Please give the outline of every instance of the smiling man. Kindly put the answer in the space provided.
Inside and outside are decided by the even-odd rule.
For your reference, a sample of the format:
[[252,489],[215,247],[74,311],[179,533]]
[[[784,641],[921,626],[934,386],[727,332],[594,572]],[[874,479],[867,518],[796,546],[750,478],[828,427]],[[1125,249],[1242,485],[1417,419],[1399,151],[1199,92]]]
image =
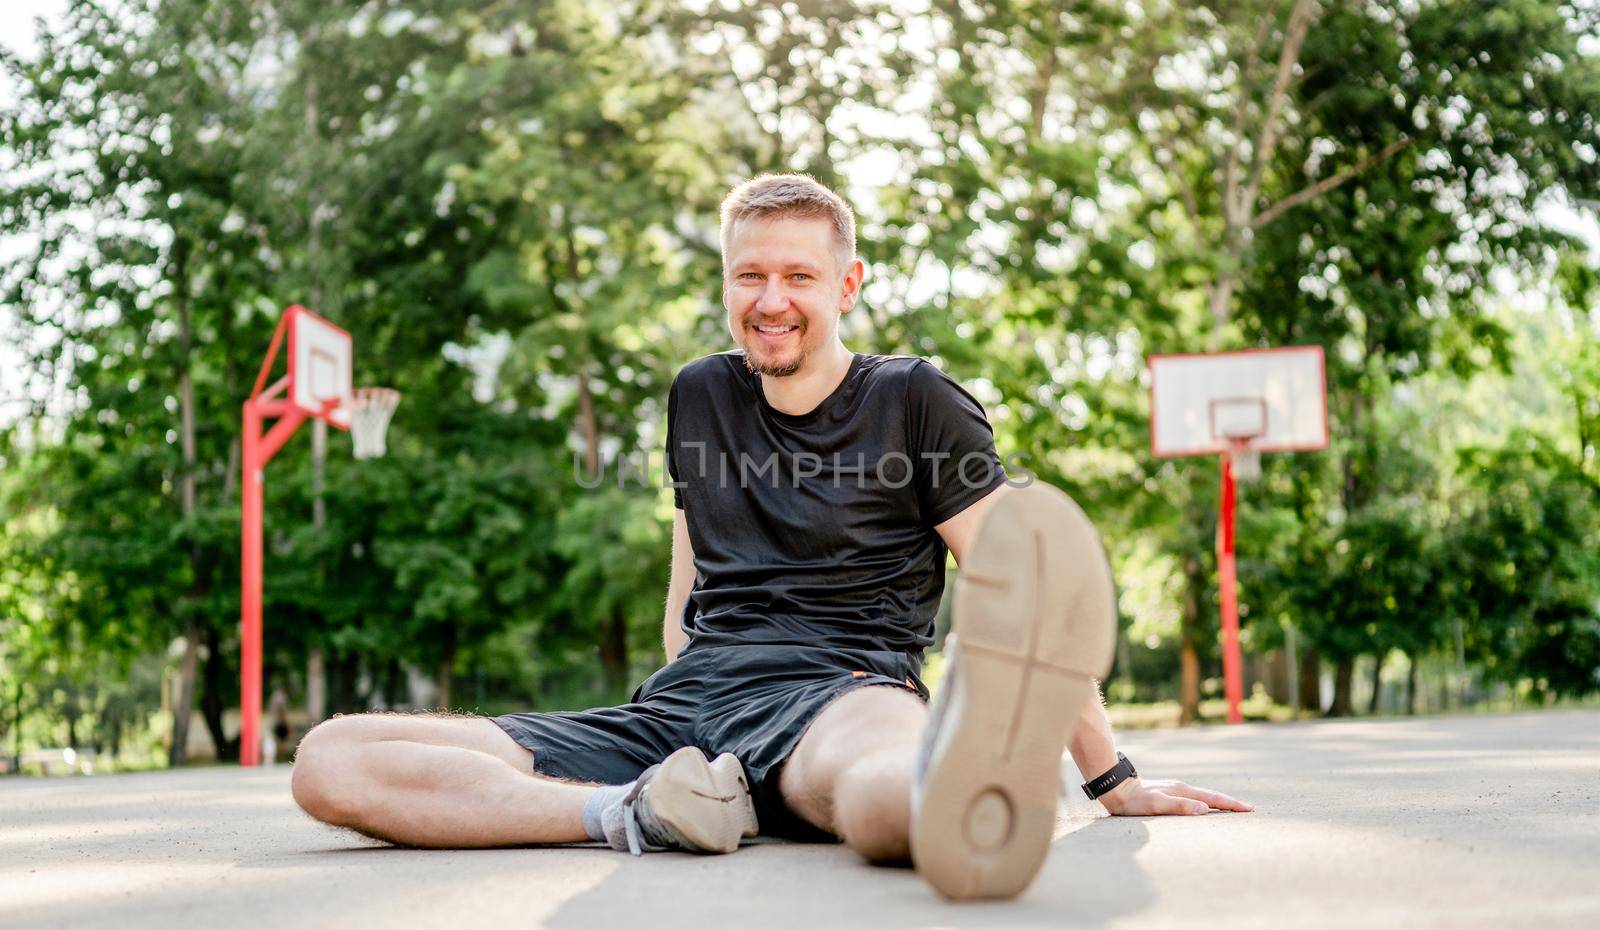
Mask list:
[[[1000,466],[989,425],[979,403],[925,359],[854,354],[841,341],[838,322],[856,303],[865,268],[856,257],[854,215],[844,200],[805,175],[765,175],[734,188],[722,208],[723,301],[736,350],[699,359],[682,369],[669,392],[668,463],[676,507],[664,639],[668,661],[621,707],[483,718],[385,715],[342,716],[318,726],[302,741],[292,780],[297,802],[316,818],[403,845],[461,847],[598,840],[628,851],[730,852],[754,834],[842,840],[872,862],[911,861],[940,892],[952,898],[1009,897],[1027,887],[1049,851],[1064,748],[1092,779],[1083,788],[1115,815],[1196,814],[1250,807],[1224,795],[1168,781],[1144,781],[1115,749],[1095,680],[1109,665],[1117,615],[1110,571],[1095,528],[1063,493],[1042,484],[1012,487]],[[943,590],[947,551],[960,567],[945,684],[931,713],[919,673]]]

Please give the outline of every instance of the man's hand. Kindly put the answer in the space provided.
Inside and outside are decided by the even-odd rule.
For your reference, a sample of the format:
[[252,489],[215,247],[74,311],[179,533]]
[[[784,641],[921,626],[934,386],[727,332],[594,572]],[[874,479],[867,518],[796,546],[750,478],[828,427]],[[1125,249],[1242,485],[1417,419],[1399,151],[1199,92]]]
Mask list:
[[1212,809],[1237,812],[1248,812],[1254,809],[1252,805],[1220,793],[1169,780],[1144,781],[1136,777],[1125,781],[1098,799],[1112,815],[1126,816],[1173,815],[1199,815],[1208,813]]

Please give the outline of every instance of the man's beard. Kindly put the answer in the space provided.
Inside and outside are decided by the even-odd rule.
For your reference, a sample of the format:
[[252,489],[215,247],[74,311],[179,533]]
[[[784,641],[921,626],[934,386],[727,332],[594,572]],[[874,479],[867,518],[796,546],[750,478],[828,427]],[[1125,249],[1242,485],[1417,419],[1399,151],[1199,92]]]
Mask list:
[[[745,348],[744,363],[749,371],[756,374],[777,378],[792,376],[798,372],[809,356],[810,352],[804,343],[808,328],[802,323],[796,334],[800,343],[796,354],[790,362],[763,362],[754,358],[754,354],[749,346]],[[750,339],[759,341],[760,335],[750,335]]]
[[755,374],[778,378],[794,375],[798,371],[808,355],[803,351],[791,362],[786,364],[760,363],[753,359],[748,350],[744,353],[744,363],[748,370]]

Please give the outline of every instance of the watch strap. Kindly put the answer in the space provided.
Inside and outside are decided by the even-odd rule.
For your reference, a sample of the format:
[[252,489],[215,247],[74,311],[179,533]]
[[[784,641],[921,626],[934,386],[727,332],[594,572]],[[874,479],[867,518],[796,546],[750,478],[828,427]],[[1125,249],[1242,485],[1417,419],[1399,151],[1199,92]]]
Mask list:
[[1082,789],[1091,800],[1095,800],[1114,789],[1127,779],[1137,776],[1137,772],[1130,760],[1123,753],[1117,752],[1118,763],[1105,773],[1083,784]]

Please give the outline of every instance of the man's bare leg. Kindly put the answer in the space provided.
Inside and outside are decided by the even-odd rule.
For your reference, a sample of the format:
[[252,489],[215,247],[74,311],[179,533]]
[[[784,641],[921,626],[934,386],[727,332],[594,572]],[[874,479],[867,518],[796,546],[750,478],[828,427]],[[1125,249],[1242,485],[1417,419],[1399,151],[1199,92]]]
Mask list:
[[550,779],[534,774],[532,754],[487,718],[386,714],[338,716],[317,726],[302,739],[293,769],[292,788],[296,803],[318,820],[398,844],[428,847],[474,847],[586,841],[581,812],[593,787]]
[[780,780],[780,790],[789,807],[811,824],[835,834],[871,862],[909,862],[910,794],[916,754],[928,714],[926,705],[909,691],[892,686],[868,686],[851,691],[829,704],[813,722],[785,764]]

